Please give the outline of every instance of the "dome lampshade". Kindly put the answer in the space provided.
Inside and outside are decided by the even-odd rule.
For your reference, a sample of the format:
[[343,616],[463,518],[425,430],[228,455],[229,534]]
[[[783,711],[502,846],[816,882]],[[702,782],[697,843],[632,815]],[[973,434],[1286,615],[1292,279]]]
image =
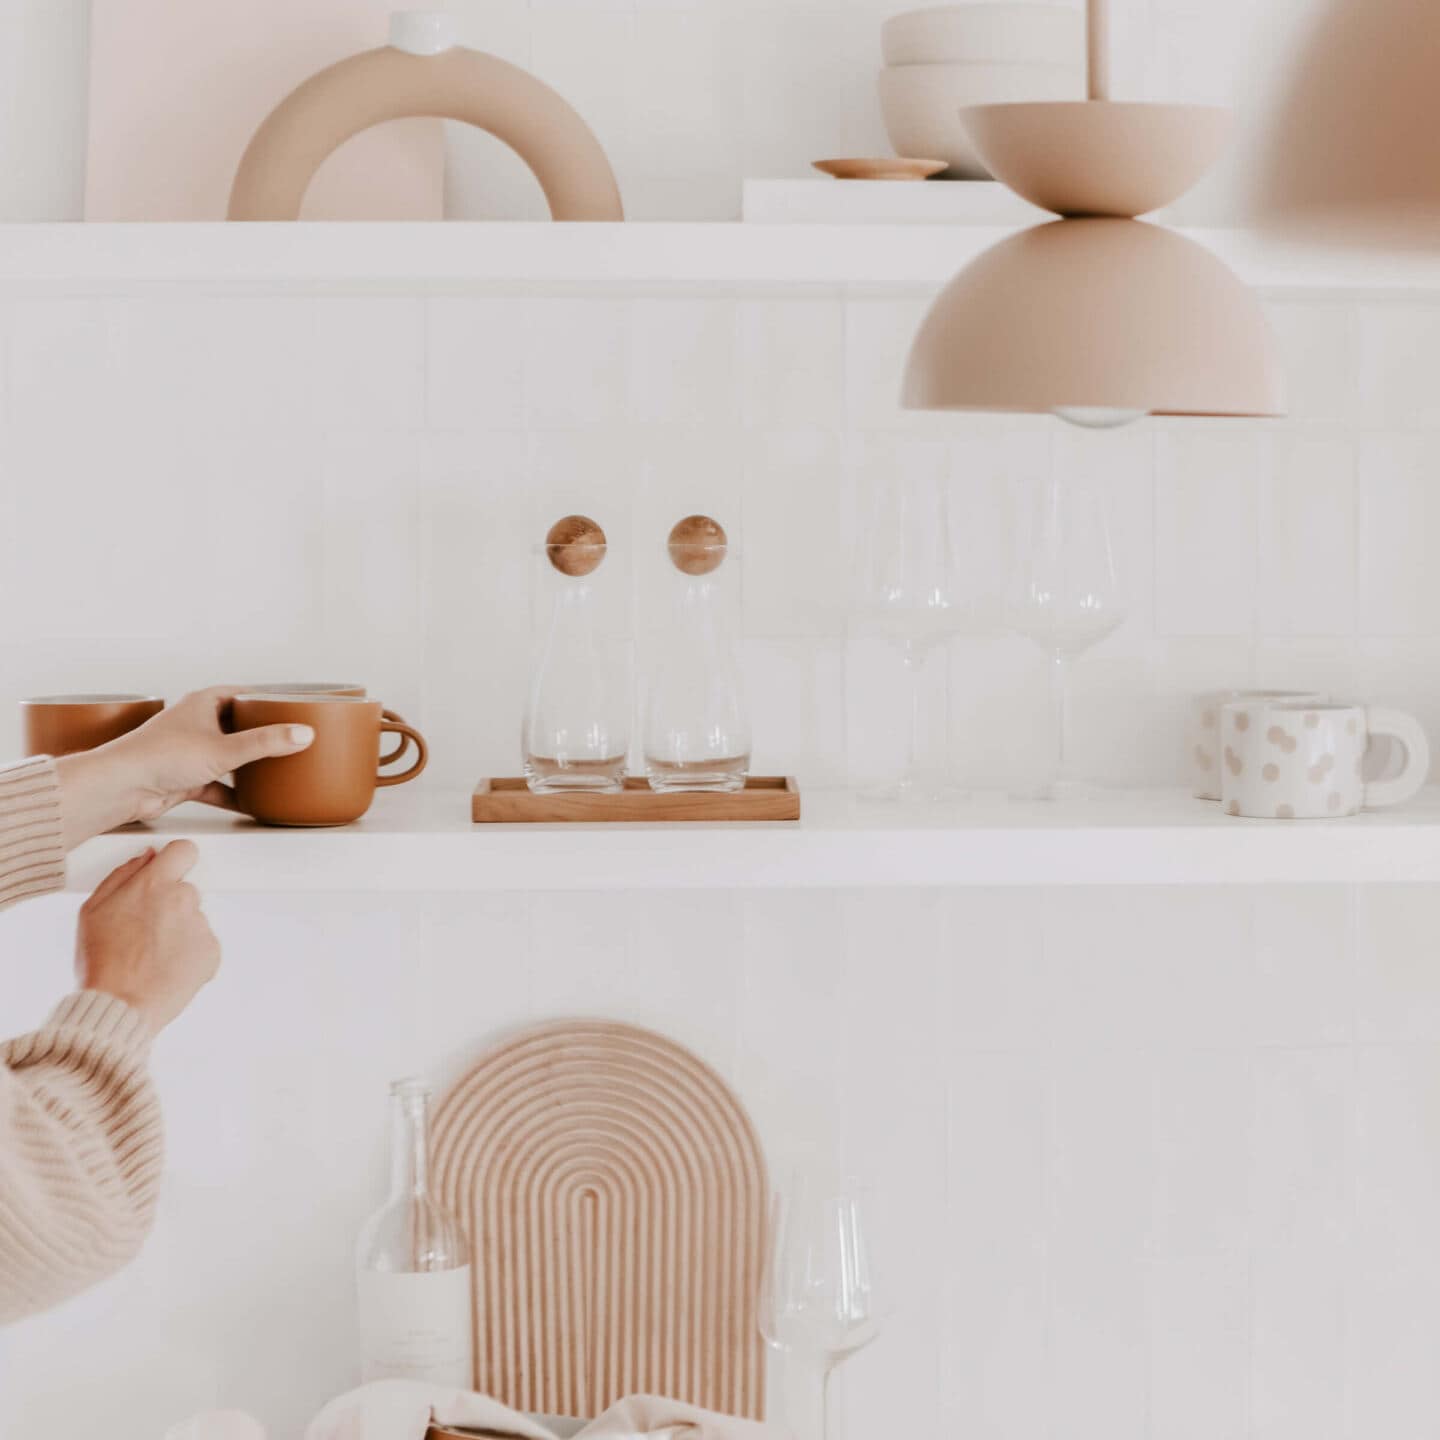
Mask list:
[[1212,253],[1173,232],[1134,219],[1066,219],[1025,230],[987,251],[955,277],[935,301],[913,343],[902,391],[906,409],[1058,413],[1087,424],[1142,415],[1266,417],[1283,414],[1282,385],[1263,311],[1256,297]]

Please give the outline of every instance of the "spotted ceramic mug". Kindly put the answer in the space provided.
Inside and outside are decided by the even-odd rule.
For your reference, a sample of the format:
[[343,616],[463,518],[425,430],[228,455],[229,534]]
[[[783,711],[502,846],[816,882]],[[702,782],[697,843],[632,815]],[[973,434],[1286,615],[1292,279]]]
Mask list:
[[1227,689],[1205,692],[1192,697],[1186,733],[1186,762],[1193,794],[1197,799],[1221,800],[1222,748],[1219,729],[1221,712],[1226,703],[1243,700],[1320,703],[1328,699],[1324,694],[1308,691]]
[[[1431,752],[1423,729],[1416,718],[1399,710],[1340,703],[1304,703],[1244,700],[1224,705],[1219,718],[1223,808],[1227,814],[1255,818],[1301,819],[1334,818],[1402,803],[1418,793],[1428,777]],[[1405,755],[1396,777],[1367,783],[1364,776],[1366,750],[1372,738],[1388,737]]]

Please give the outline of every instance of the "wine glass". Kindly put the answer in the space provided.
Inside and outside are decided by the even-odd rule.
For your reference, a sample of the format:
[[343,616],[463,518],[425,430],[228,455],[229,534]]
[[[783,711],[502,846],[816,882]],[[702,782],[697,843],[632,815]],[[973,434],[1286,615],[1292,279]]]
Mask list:
[[776,1194],[772,1204],[766,1258],[759,1303],[759,1326],[766,1341],[778,1350],[795,1355],[819,1375],[820,1440],[828,1440],[829,1387],[834,1368],[877,1337],[880,1321],[872,1286],[859,1199],[852,1191],[797,1177],[788,1190]]
[[1036,798],[1058,800],[1088,793],[1090,788],[1071,774],[1071,667],[1073,660],[1113,633],[1126,618],[1126,605],[1110,532],[1107,499],[1102,482],[1083,475],[1060,475],[1053,464],[1041,479],[1022,483],[1018,489],[1017,557],[1003,607],[1006,625],[1039,645],[1049,659],[1054,744],[1053,769]]
[[936,445],[915,464],[904,464],[887,473],[871,477],[861,504],[854,628],[857,633],[880,639],[898,651],[909,681],[909,719],[904,770],[894,786],[871,794],[878,798],[908,800],[921,794],[942,795],[943,786],[922,784],[919,761],[923,677],[931,656],[961,630],[966,617],[951,526],[946,451]]

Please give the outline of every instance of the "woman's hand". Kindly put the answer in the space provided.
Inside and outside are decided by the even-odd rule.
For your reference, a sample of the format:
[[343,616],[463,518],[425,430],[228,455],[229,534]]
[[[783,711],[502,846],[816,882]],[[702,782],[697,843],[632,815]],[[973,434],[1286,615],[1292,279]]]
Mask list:
[[293,754],[309,746],[314,732],[305,725],[274,725],[227,734],[224,725],[230,702],[241,691],[235,687],[217,687],[188,695],[138,729],[97,749],[58,759],[57,768],[61,787],[65,848],[69,850],[94,835],[132,821],[155,819],[183,801],[195,800],[233,810],[234,794],[223,778],[241,766],[263,758]]
[[180,839],[157,853],[148,849],[111,873],[80,908],[75,967],[80,987],[113,995],[137,1010],[156,1033],[179,1015],[218,969],[221,948],[200,907],[199,893],[184,878],[199,857],[194,844]]

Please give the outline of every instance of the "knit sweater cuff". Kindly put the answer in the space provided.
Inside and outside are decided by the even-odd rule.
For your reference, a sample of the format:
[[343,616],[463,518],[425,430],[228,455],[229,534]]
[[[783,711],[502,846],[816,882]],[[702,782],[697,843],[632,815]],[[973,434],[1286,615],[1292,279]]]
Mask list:
[[69,995],[54,1008],[45,1025],[46,1030],[65,1029],[82,1031],[109,1052],[130,1056],[143,1063],[154,1035],[142,1015],[123,1000],[102,991],[84,990]]
[[0,909],[19,900],[62,888],[65,874],[60,789],[54,761],[48,757],[40,757],[0,768]]

